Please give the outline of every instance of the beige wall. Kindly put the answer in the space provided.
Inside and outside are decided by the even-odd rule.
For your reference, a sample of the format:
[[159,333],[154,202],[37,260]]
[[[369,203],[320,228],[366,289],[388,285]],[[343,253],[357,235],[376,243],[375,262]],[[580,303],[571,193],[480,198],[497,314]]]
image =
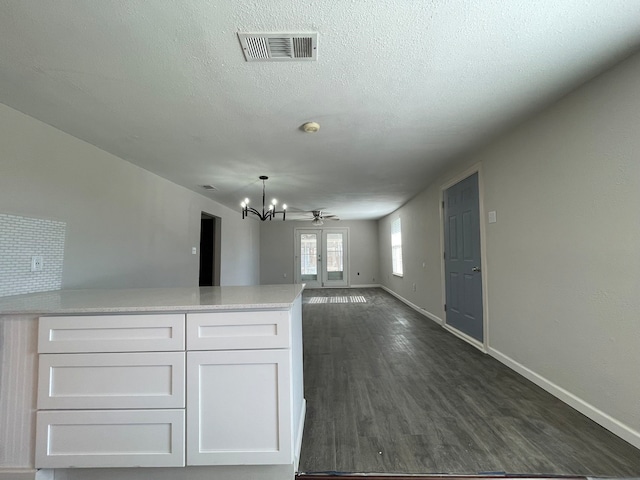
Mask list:
[[[382,282],[391,290],[437,317],[443,318],[441,275],[440,215],[441,186],[471,165],[480,162],[484,219],[491,210],[497,211],[497,223],[486,225],[486,260],[485,265],[488,318],[488,345],[490,353],[540,384],[640,448],[640,382],[638,374],[640,361],[640,97],[637,86],[640,82],[640,53],[582,87],[513,131],[463,161],[403,207],[379,222]],[[391,277],[389,235],[390,221],[399,214],[403,220],[403,250],[406,274],[402,279]],[[412,283],[417,282],[417,292],[412,292]]]
[[201,210],[222,218],[222,256],[221,283],[225,285],[254,284],[259,283],[259,222],[241,220],[240,214],[202,196],[170,182],[10,108],[0,103],[0,212],[62,221],[67,223],[62,288],[103,288],[169,286],[194,286],[198,284],[199,256],[191,253],[192,246],[199,247]]
[[[260,283],[267,284],[293,283],[294,277],[295,236],[294,232],[296,228],[314,228],[309,221],[278,221],[262,222],[260,234],[261,238],[260,267]],[[351,247],[349,253],[349,264],[350,268],[349,277],[350,286],[378,284],[378,254],[377,221],[340,221],[338,222],[326,222],[322,228],[349,228],[349,240]]]

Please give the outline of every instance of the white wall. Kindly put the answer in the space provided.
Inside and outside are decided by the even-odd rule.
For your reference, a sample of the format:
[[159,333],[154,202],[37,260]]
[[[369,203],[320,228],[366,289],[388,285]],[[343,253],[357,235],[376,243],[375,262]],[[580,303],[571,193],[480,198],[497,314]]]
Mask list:
[[201,210],[222,218],[222,254],[221,285],[257,284],[259,280],[259,222],[242,220],[239,213],[162,178],[8,107],[0,104],[0,212],[10,214],[61,221],[67,223],[62,284],[63,288],[100,288],[178,286],[194,286],[198,285],[199,255],[191,255],[191,248],[199,245]]
[[[464,161],[462,165],[449,171],[406,205],[379,222],[382,282],[390,289],[439,318],[444,318],[442,303],[440,231],[440,186],[470,165],[481,162],[485,219],[491,209],[497,212],[497,223],[486,225],[486,283],[489,318],[488,342],[489,352],[640,448],[640,374],[640,210],[640,94],[640,53],[592,81]],[[403,220],[403,249],[406,275],[402,279],[391,277],[389,234],[390,222],[399,214]],[[411,291],[412,282],[417,282],[417,293]]]
[[[295,258],[295,238],[294,229],[299,228],[317,228],[312,226],[310,221],[274,221],[262,222],[260,233],[260,284],[279,284],[293,283],[294,279]],[[349,258],[349,278],[350,286],[379,284],[378,265],[378,254],[377,221],[340,221],[338,222],[326,222],[321,228],[325,229],[336,228],[348,228],[350,245]]]
[[[380,283],[395,292],[414,305],[439,318],[444,318],[441,282],[441,261],[439,224],[440,220],[438,190],[432,188],[423,192],[392,214],[378,221],[380,253]],[[401,216],[403,268],[403,277],[392,276],[391,245],[391,221]],[[414,282],[417,288],[413,292]]]

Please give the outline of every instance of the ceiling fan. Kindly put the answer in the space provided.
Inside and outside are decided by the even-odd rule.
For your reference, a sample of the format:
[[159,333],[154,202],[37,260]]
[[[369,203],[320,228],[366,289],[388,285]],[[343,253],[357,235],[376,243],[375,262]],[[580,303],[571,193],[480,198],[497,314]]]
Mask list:
[[324,224],[324,220],[335,220],[333,221],[341,220],[335,215],[328,215],[323,213],[322,210],[313,210],[310,212],[313,216],[312,223],[315,226],[320,226]]

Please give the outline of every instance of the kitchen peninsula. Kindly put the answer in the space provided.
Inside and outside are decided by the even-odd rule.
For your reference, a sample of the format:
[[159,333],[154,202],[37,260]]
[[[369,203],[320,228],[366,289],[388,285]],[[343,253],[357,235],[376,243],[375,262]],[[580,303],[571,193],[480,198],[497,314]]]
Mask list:
[[305,411],[302,362],[302,285],[268,285],[240,287],[163,288],[108,290],[65,290],[0,298],[0,478],[49,478],[64,479],[112,478],[116,467],[118,479],[177,479],[226,478],[282,479],[294,477],[301,445]]

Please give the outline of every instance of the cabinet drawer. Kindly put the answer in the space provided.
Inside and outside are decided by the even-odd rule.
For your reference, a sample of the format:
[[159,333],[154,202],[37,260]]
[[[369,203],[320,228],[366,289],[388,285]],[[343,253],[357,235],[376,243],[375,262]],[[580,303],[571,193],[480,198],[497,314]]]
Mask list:
[[187,344],[188,350],[219,350],[287,348],[290,346],[289,327],[290,320],[288,311],[221,311],[219,312],[193,313],[187,314]]
[[149,351],[173,351],[184,350],[184,314],[146,314],[142,315],[102,315],[80,316],[39,317],[38,353],[110,352]]
[[185,400],[184,396],[185,378],[185,352],[163,352],[161,353],[117,353],[95,354],[40,354],[39,359],[38,392],[38,409],[143,408],[183,408]]
[[37,415],[35,468],[110,467],[174,467],[184,466],[184,410],[169,410],[139,411],[135,410],[99,411],[39,411]]

